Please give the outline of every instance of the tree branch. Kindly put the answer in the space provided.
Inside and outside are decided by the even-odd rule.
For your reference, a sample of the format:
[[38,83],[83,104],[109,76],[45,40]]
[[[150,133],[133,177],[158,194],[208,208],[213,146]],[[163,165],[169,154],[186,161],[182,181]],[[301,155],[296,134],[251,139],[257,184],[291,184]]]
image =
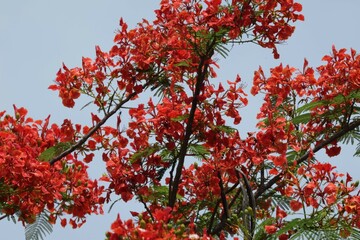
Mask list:
[[219,199],[216,203],[215,208],[214,206],[213,214],[211,216],[209,225],[207,230],[207,234],[211,234],[212,233],[212,229],[211,231],[215,218],[215,216],[217,212],[217,210],[220,204],[220,200]]
[[[231,204],[228,204],[226,198],[226,194],[230,192],[231,191],[225,191],[223,185],[223,183],[220,172],[218,171],[219,184],[220,188],[221,199],[217,201],[217,206],[216,204],[217,208],[220,202],[221,202],[223,206],[223,211],[220,218],[220,224],[219,222],[213,230],[211,230],[211,228],[213,223],[213,219],[214,213],[212,216],[211,223],[209,228],[207,232],[210,234],[215,234],[217,235],[223,230],[227,223],[229,216],[230,216],[229,211],[232,206],[235,202],[237,197],[239,196],[241,191],[242,191],[242,184],[241,186],[235,194],[235,195],[230,203]],[[236,188],[236,186],[241,182],[238,182],[231,188],[232,190]]]
[[[216,203],[212,216],[211,215],[210,221],[207,232],[209,234],[211,234],[212,230],[211,232],[212,227],[215,217],[216,213],[220,203],[221,203],[221,199],[220,199],[216,201]],[[237,197],[238,197],[241,191],[241,188],[239,188],[239,189],[235,194],[232,200],[228,206],[229,211],[230,209],[234,203]],[[225,195],[228,194],[234,190],[239,185],[239,181],[236,183],[230,188],[226,191],[225,190]],[[240,189],[240,192],[239,191]]]
[[[313,154],[317,152],[335,140],[343,136],[347,133],[353,130],[357,127],[360,126],[360,119],[356,120],[350,124],[344,127],[339,131],[334,134],[329,138],[316,145],[312,150]],[[277,175],[276,175],[265,184],[259,187],[259,188],[255,194],[255,199],[259,198],[262,194],[273,186],[276,182],[280,180],[282,174],[281,173]],[[301,157],[297,160],[297,163],[300,164],[307,160],[309,156],[311,151],[309,150]]]
[[[138,93],[136,92],[132,92],[123,100],[118,104],[116,105],[114,109],[107,113],[93,128],[77,142],[68,149],[63,152],[57,156],[53,158],[50,162],[50,165],[52,165],[63,158],[64,157],[73,152],[86,142],[103,124],[113,115],[126,103]],[[144,87],[147,85],[145,83]]]
[[228,206],[229,210],[231,209],[234,204],[235,204],[236,200],[239,196],[242,191],[242,189],[241,184],[240,186],[233,197],[233,198],[229,204]]
[[229,217],[229,213],[228,204],[227,202],[225,193],[222,179],[220,171],[217,172],[217,173],[219,180],[219,184],[221,197],[221,201],[223,206],[223,209],[224,219],[227,219]]
[[150,209],[148,208],[141,195],[138,195],[139,197],[140,202],[144,205],[144,207],[149,215],[150,215],[151,220],[154,222],[155,222],[155,220]]
[[208,64],[204,64],[208,57],[203,57],[199,64],[197,73],[196,84],[191,107],[186,128],[185,129],[185,135],[181,145],[178,157],[179,157],[178,165],[177,166],[174,180],[170,181],[169,192],[169,206],[174,207],[176,201],[176,197],[184,163],[189,141],[192,133],[192,129],[196,110],[197,109],[198,99],[201,89],[207,73],[208,68]]
[[255,229],[256,217],[256,200],[251,187],[250,183],[247,178],[246,176],[240,168],[236,168],[237,172],[241,175],[242,178],[245,186],[248,198],[248,203],[252,210],[252,212],[250,216],[250,221],[246,227],[249,229],[247,229],[249,232],[249,239],[252,239]]

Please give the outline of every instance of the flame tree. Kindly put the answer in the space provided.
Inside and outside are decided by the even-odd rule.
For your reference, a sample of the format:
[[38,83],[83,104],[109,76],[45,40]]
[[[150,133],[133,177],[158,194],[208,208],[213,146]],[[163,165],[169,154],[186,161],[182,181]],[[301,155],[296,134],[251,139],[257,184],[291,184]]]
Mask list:
[[[136,200],[144,206],[143,212],[131,212],[133,219],[116,218],[105,236],[109,239],[223,239],[232,236],[248,239],[339,237],[360,237],[358,182],[353,182],[350,175],[336,172],[335,167],[314,155],[323,148],[330,158],[341,153],[341,142],[354,143],[360,139],[359,118],[360,57],[355,50],[332,49],[332,54],[323,57],[324,64],[316,68],[309,67],[305,59],[303,69],[280,65],[265,73],[260,67],[254,74],[251,94],[262,96],[263,102],[257,115],[257,132],[241,132],[238,128],[248,103],[240,76],[231,81],[217,78],[218,59],[227,56],[231,49],[250,43],[272,50],[274,59],[280,57],[276,46],[288,39],[294,31],[294,22],[305,20],[301,13],[302,6],[292,0],[162,0],[153,22],[144,20],[131,30],[122,19],[111,50],[106,52],[97,47],[95,59],[83,57],[82,66],[69,69],[63,65],[50,89],[58,92],[64,106],[72,108],[79,97],[86,96],[92,99],[89,104],[97,108],[99,112],[91,113],[91,126],[81,126],[66,118],[62,124],[50,124],[49,117],[44,120],[35,120],[28,116],[26,109],[14,106],[14,116],[0,111],[0,201],[1,219],[16,214],[22,223],[33,223],[38,215],[46,211],[49,222],[81,227],[89,214],[102,214],[102,205],[118,198],[122,201]],[[88,163],[103,160],[106,165],[106,173],[98,179],[90,179],[87,173]],[[108,124],[112,117],[114,125]]]

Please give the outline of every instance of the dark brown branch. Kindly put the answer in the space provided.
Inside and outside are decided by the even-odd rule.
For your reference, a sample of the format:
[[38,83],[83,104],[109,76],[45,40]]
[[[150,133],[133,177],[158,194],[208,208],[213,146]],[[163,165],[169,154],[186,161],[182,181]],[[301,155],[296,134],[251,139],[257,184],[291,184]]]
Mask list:
[[261,170],[260,182],[260,186],[261,188],[264,184],[265,180],[265,173],[264,166],[265,168],[264,163],[262,163]]
[[252,213],[250,217],[250,221],[249,225],[250,225],[248,230],[250,235],[250,239],[251,239],[254,233],[255,229],[256,211],[256,200],[251,187],[250,183],[247,178],[246,176],[240,168],[236,170],[239,172],[243,180],[246,190],[249,202],[248,203],[252,210]]
[[214,208],[212,216],[211,216],[209,225],[207,230],[207,234],[211,234],[212,232],[212,228],[215,218],[216,213],[221,201],[219,199],[216,203],[215,208]]
[[228,204],[227,202],[225,193],[222,179],[220,171],[218,171],[219,184],[221,197],[221,201],[223,206],[223,209],[224,219],[227,219],[229,217],[229,213]]
[[[339,131],[334,134],[329,138],[318,144],[312,149],[312,152],[315,153],[334,141],[343,136],[347,133],[353,130],[357,127],[360,126],[360,119],[356,120],[350,124],[344,127]],[[275,183],[281,179],[282,174],[280,173],[271,179],[264,185],[260,186],[256,193],[255,194],[255,199],[259,198],[263,193],[272,187]],[[300,164],[307,160],[310,154],[310,151],[307,151],[304,155],[297,160],[297,163]]]
[[[207,234],[213,234],[214,231],[212,231],[212,227],[214,222],[216,213],[219,206],[222,200],[221,198],[218,200],[217,200],[213,213],[210,219],[210,222],[207,230]],[[232,206],[233,205],[240,194],[241,190],[241,188],[239,188],[237,192],[235,194],[232,200],[228,206],[228,210],[230,210]],[[230,193],[231,192],[235,189],[236,189],[240,182],[238,181],[231,187],[226,191],[224,191],[225,193],[225,195]],[[221,229],[217,226],[216,225],[215,229],[220,229],[221,232],[222,228]],[[221,219],[223,219],[223,216],[221,216]]]
[[106,114],[103,119],[102,119],[85,135],[77,142],[68,149],[57,156],[50,161],[51,166],[52,165],[56,162],[60,160],[64,157],[73,152],[77,149],[81,147],[100,127],[113,115],[126,103],[138,93],[134,92],[133,92],[130,94],[123,100],[118,104],[117,104],[115,108]]
[[242,191],[242,189],[243,188],[239,187],[233,198],[229,204],[228,206],[229,210],[231,209],[234,204],[235,204],[236,200],[239,196]]
[[[221,197],[221,202],[223,206],[223,210],[220,219],[220,224],[219,222],[215,228],[212,231],[210,227],[208,230],[208,233],[215,234],[217,235],[223,230],[227,223],[228,219],[230,215],[229,212],[230,208],[234,203],[236,199],[239,195],[241,191],[241,188],[237,191],[235,195],[230,204],[231,205],[228,204],[226,198],[226,194],[230,191],[226,191],[226,193],[223,186],[223,183],[220,172],[218,171],[219,184]],[[217,207],[220,202],[220,199],[217,203]],[[211,224],[210,226],[212,226],[213,220],[212,218]],[[233,189],[237,188],[233,186],[235,188],[231,188]],[[212,217],[215,215],[213,213],[213,215]],[[237,184],[234,185],[238,185],[238,182]]]
[[150,209],[148,208],[142,197],[142,196],[139,195],[139,199],[140,201],[144,206],[144,207],[149,215],[150,215],[151,220],[154,222],[155,220]]
[[195,112],[197,108],[198,101],[198,97],[200,94],[201,88],[205,79],[207,72],[208,68],[208,64],[204,64],[207,58],[203,57],[200,62],[198,68],[196,82],[195,90],[193,96],[192,104],[189,115],[187,125],[185,129],[185,135],[181,145],[178,157],[178,164],[177,166],[174,180],[170,182],[169,201],[169,206],[174,207],[176,201],[176,197],[184,163],[189,141],[192,134],[193,122],[194,122]]
[[223,212],[220,219],[220,223],[209,233],[212,235],[219,235],[222,230],[223,230],[227,223],[227,218],[226,218],[224,213]]
[[[220,199],[218,200],[217,200],[213,213],[210,219],[210,221],[207,232],[209,235],[211,232],[211,231],[215,216],[218,208],[221,201],[221,199]],[[229,194],[231,192],[235,189],[236,189],[239,184],[239,182],[237,182],[230,188],[226,191],[225,190],[225,194]],[[234,203],[236,199],[239,195],[239,189],[235,194],[234,198],[233,199],[230,203],[228,207],[228,209],[230,209]],[[241,192],[241,189],[240,190]]]

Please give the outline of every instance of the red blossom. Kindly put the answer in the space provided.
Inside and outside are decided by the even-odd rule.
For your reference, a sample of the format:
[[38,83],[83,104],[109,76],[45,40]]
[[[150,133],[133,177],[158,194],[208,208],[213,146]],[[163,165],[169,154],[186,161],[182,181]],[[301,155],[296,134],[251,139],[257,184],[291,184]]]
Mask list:
[[297,212],[296,211],[300,210],[303,206],[304,205],[300,202],[295,200],[291,200],[290,203],[290,207],[293,211]]
[[275,232],[279,229],[274,225],[266,225],[265,228],[265,232],[268,234],[272,234],[277,233]]
[[339,146],[331,146],[330,148],[328,147],[324,148],[326,149],[326,153],[329,157],[333,157],[339,155],[341,151],[341,147]]

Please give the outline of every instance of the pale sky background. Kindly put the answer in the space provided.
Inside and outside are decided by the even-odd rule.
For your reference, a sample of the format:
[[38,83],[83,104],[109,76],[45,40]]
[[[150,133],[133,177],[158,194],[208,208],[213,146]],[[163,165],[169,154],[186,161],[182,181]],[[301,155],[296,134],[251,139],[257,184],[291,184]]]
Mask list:
[[[42,0],[0,0],[0,111],[6,110],[12,113],[12,104],[28,108],[30,116],[36,119],[44,119],[49,113],[53,122],[60,123],[66,118],[85,124],[89,122],[89,113],[87,109],[80,112],[80,103],[72,110],[64,108],[56,93],[46,89],[54,79],[57,72],[63,62],[69,67],[81,66],[81,56],[94,57],[94,45],[98,45],[104,50],[109,50],[121,16],[132,27],[143,18],[154,19],[153,11],[160,1],[138,0],[127,1],[123,0],[86,0],[64,0],[60,1]],[[299,22],[292,38],[278,50],[281,56],[280,61],[274,61],[270,50],[264,50],[255,45],[236,46],[228,58],[220,61],[219,81],[233,80],[238,72],[247,84],[250,91],[253,72],[261,65],[266,69],[275,66],[280,62],[301,68],[305,57],[309,60],[309,66],[319,66],[323,55],[330,53],[333,44],[338,48],[354,48],[360,52],[359,30],[360,16],[360,0],[299,0],[303,5],[304,22]],[[87,224],[77,230],[55,226],[54,232],[45,239],[53,240],[104,239],[104,235],[119,212],[124,219],[129,218],[128,209],[136,210],[137,205],[128,205],[116,204],[110,215],[89,217]],[[360,159],[352,157],[353,150],[345,149],[342,155],[335,159],[328,159],[331,163],[339,166],[338,170],[342,172],[348,171],[356,179],[360,179]],[[24,231],[22,225],[5,220],[0,221],[0,239],[24,239]],[[252,129],[255,123],[255,107],[243,109],[242,117],[244,121],[240,129]],[[95,176],[103,172],[100,160],[96,161],[92,164],[91,175]],[[261,99],[251,99],[251,106],[256,106]]]

